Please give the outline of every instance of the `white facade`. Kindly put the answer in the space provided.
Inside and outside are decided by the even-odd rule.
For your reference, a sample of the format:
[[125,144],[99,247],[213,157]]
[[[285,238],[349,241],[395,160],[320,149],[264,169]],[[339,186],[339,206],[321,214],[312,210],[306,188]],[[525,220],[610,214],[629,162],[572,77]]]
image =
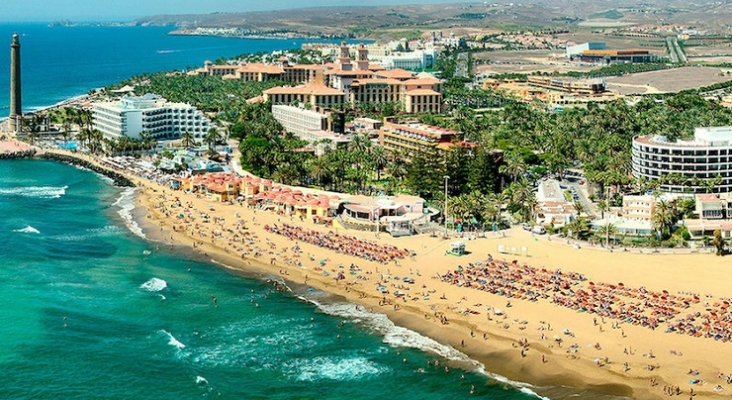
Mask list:
[[373,56],[369,54],[371,60],[389,70],[400,68],[407,70],[420,70],[433,67],[437,58],[437,51],[433,48],[417,51],[401,53],[394,53],[390,55],[382,56]]
[[114,138],[119,138],[124,136],[139,139],[142,132],[149,132],[155,139],[167,139],[180,137],[181,132],[189,132],[199,139],[205,136],[210,127],[210,122],[204,114],[191,105],[183,103],[172,103],[157,95],[148,94],[143,96],[125,96],[120,101],[97,103],[93,104],[93,127],[102,132],[105,137]]
[[582,53],[587,50],[606,50],[606,44],[603,42],[587,42],[589,43],[584,43],[566,47],[566,54],[567,58],[571,58]]
[[314,142],[326,139],[331,140],[331,145],[321,144],[315,145],[316,155],[320,155],[324,152],[326,147],[332,147],[340,143],[345,143],[349,140],[341,135],[336,134],[327,130],[328,123],[326,115],[314,111],[287,105],[272,105],[272,116],[284,127],[286,131],[290,132],[302,139],[310,142]]
[[287,105],[272,105],[272,114],[275,119],[282,124],[286,131],[291,132],[300,137],[306,140],[314,140],[306,138],[309,131],[318,130],[325,130],[327,126],[327,116],[323,114],[314,111]]
[[[677,192],[704,193],[708,190],[704,186],[705,181],[721,177],[721,183],[714,188],[715,192],[732,192],[732,126],[724,127],[696,128],[693,140],[670,142],[663,136],[646,136],[634,138],[632,148],[632,171],[635,178],[643,177],[649,180],[662,180],[661,190],[668,192]],[[672,180],[661,178],[670,175],[677,178]]]

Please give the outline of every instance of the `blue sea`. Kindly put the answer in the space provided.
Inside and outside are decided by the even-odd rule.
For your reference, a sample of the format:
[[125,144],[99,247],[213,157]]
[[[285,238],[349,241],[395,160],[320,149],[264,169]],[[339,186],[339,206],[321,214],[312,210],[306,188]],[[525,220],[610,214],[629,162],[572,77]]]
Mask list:
[[304,39],[289,40],[279,39],[264,40],[191,36],[170,36],[166,34],[174,28],[156,27],[104,27],[82,26],[70,28],[66,27],[50,27],[45,24],[34,23],[18,24],[0,23],[0,117],[5,117],[9,106],[9,74],[10,47],[13,33],[18,33],[21,46],[23,108],[25,112],[41,107],[50,106],[68,98],[88,93],[92,89],[99,88],[144,73],[171,70],[180,70],[202,67],[204,60],[213,60],[223,57],[233,57],[241,54],[300,48],[303,43],[320,42],[324,40]]
[[[201,258],[184,248],[161,246],[146,239],[132,217],[133,191],[114,187],[109,180],[87,170],[43,160],[0,160],[0,285],[0,368],[3,372],[0,399],[189,399],[212,398],[235,399],[465,399],[530,399],[538,396],[493,379],[458,351],[394,325],[383,315],[365,312],[322,293],[295,288],[295,293],[275,291],[267,276],[245,276]],[[163,28],[50,28],[40,25],[0,26],[0,37],[10,38],[13,30],[22,34],[25,107],[43,106],[138,73],[199,65],[204,59],[293,46],[293,42],[166,36]],[[455,368],[449,373],[427,365],[427,361],[436,359]],[[7,68],[0,68],[0,93],[7,93]],[[298,298],[298,291],[309,298],[310,302]],[[1,51],[0,66],[8,59]]]

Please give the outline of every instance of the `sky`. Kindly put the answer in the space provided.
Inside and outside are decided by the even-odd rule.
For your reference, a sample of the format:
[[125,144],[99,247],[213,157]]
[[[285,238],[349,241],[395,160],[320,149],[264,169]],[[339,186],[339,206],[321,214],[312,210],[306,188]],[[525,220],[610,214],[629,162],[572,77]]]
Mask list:
[[40,22],[50,22],[68,19],[75,22],[102,21],[128,21],[140,17],[161,14],[203,14],[217,12],[236,12],[269,10],[323,6],[393,5],[402,4],[432,4],[470,2],[476,0],[307,0],[303,1],[281,0],[115,0],[3,0],[0,15],[0,21],[9,22],[33,21]]

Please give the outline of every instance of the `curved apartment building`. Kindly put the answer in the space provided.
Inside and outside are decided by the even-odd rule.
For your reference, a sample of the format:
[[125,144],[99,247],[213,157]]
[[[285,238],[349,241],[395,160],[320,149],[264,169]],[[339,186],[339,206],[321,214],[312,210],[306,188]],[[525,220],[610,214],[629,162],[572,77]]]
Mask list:
[[693,139],[670,142],[663,136],[641,136],[633,139],[632,154],[632,170],[634,178],[644,177],[649,180],[660,180],[667,175],[680,175],[682,178],[671,181],[667,180],[661,185],[660,189],[667,192],[704,193],[708,190],[704,186],[705,181],[721,177],[721,183],[714,187],[714,192],[732,192],[732,126],[722,127],[696,128]]
[[94,128],[102,132],[105,137],[117,139],[124,136],[139,138],[141,132],[149,132],[155,139],[171,139],[180,137],[182,132],[190,132],[197,139],[203,138],[207,133],[210,127],[210,122],[203,112],[188,104],[182,103],[172,103],[157,95],[147,94],[143,96],[126,96],[115,102],[106,102],[94,103],[92,107]]

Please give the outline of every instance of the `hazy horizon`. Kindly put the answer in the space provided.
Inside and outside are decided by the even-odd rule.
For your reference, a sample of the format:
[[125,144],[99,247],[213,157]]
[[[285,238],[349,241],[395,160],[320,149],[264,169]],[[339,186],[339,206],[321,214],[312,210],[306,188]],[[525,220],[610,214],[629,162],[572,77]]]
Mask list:
[[270,0],[266,2],[233,0],[209,0],[204,2],[199,0],[129,0],[122,2],[100,2],[96,0],[25,0],[21,2],[9,2],[3,5],[3,11],[0,15],[0,22],[49,22],[67,20],[80,22],[95,21],[115,21],[124,22],[147,16],[162,14],[205,14],[219,12],[239,12],[290,9],[325,6],[365,6],[388,5],[459,3],[470,3],[470,0],[374,0],[366,2],[362,0],[310,0],[293,6],[292,0]]

